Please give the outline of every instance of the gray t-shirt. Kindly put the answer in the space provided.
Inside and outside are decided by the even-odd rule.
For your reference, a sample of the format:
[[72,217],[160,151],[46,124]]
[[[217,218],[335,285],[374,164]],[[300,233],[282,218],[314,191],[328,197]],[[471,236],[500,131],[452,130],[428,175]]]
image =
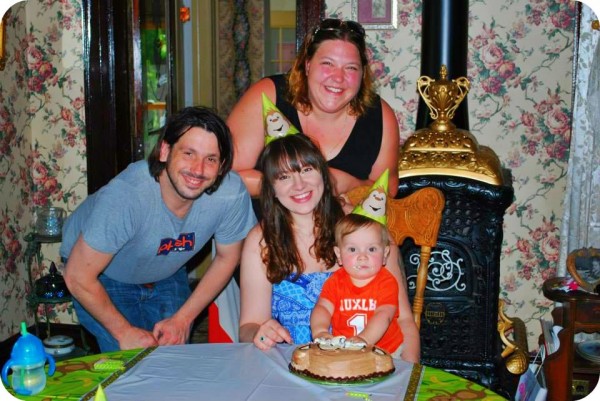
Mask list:
[[217,191],[209,195],[203,193],[194,203],[187,215],[182,219],[178,218],[167,208],[162,199],[159,185],[150,174],[147,161],[139,161],[131,164],[105,186],[87,198],[67,219],[63,228],[63,240],[60,250],[61,257],[67,258],[80,234],[88,245],[97,251],[114,255],[104,272],[109,278],[126,283],[140,284],[159,281],[173,275],[214,236],[217,243],[228,244],[243,240],[252,226],[257,222],[252,208],[250,197],[243,182],[237,173],[231,172],[225,177]]

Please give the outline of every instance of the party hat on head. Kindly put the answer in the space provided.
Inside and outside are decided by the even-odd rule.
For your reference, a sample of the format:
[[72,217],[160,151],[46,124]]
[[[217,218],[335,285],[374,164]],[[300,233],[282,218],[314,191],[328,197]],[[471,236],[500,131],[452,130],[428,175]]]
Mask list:
[[107,399],[102,387],[100,383],[97,388],[97,390],[95,394],[94,401],[107,401]]
[[298,129],[292,124],[264,93],[262,93],[262,108],[263,120],[265,131],[265,144],[269,144],[273,140],[292,134],[296,134],[299,133]]
[[387,222],[386,214],[386,210],[389,176],[389,171],[387,168],[372,186],[366,198],[353,209],[352,214],[358,214],[372,219],[385,226]]

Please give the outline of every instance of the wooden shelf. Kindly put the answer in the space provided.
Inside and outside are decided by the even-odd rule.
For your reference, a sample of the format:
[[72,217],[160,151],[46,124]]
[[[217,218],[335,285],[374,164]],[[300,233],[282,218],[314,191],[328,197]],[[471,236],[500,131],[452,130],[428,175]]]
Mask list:
[[576,353],[574,339],[574,334],[581,332],[591,333],[600,331],[600,295],[592,294],[581,291],[574,291],[566,292],[558,289],[565,278],[557,277],[546,281],[543,286],[543,293],[548,299],[562,303],[562,307],[558,307],[552,312],[554,323],[564,327],[558,334],[560,346],[557,351],[547,356],[544,362],[544,371],[548,388],[548,401],[565,401],[582,398],[586,391],[580,389],[587,388],[587,392],[591,392],[597,385],[600,372],[600,365],[586,360]]
[[596,375],[600,374],[600,365],[587,360],[582,357],[575,351],[574,355],[573,364],[573,373],[576,374],[596,374]]
[[151,103],[146,103],[144,104],[144,108],[147,110],[166,110],[166,106],[167,108],[166,102],[153,102]]

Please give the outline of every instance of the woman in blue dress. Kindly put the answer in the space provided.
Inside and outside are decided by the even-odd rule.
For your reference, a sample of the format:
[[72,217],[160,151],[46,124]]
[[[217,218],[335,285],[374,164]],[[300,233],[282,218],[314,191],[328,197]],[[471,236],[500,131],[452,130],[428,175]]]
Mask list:
[[[334,251],[334,225],[343,215],[342,207],[335,196],[326,161],[319,149],[310,139],[302,134],[296,134],[275,140],[265,147],[259,158],[257,167],[263,175],[260,196],[260,205],[263,218],[250,232],[245,241],[242,253],[240,271],[241,308],[239,338],[241,342],[253,342],[260,350],[267,350],[279,343],[302,344],[312,341],[310,329],[310,315],[320,293],[324,282],[338,267]],[[405,316],[405,322],[400,322],[405,335],[406,353],[402,355],[407,361],[418,362],[420,351],[418,332],[409,307],[400,313]],[[398,262],[398,247],[392,247],[387,267],[401,283],[401,275]],[[400,296],[407,297],[406,291],[400,291]],[[404,305],[409,305],[406,297]],[[400,283],[405,290],[406,284]]]
[[310,326],[310,313],[320,293],[323,283],[337,266],[333,250],[335,222],[344,215],[342,207],[334,196],[326,162],[320,151],[309,138],[300,133],[275,140],[268,145],[259,157],[258,168],[264,175],[261,188],[260,205],[263,218],[249,233],[242,252],[240,279],[241,300],[240,341],[253,341],[260,349],[267,349],[280,342],[301,344],[311,341]]

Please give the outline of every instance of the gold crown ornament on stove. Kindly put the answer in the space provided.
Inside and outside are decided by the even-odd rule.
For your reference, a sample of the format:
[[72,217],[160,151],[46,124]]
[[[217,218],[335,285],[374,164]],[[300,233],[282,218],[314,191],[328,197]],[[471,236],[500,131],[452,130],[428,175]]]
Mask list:
[[467,130],[457,128],[452,119],[456,110],[467,94],[471,85],[466,77],[451,80],[447,79],[447,67],[443,64],[440,69],[440,78],[435,80],[427,76],[421,76],[417,82],[417,89],[430,111],[430,116],[434,121],[426,128],[419,129],[405,141],[400,152],[399,159],[399,178],[427,175],[435,175],[463,177],[472,179],[495,185],[503,185],[502,171],[498,156],[488,147],[479,145],[474,136]]

